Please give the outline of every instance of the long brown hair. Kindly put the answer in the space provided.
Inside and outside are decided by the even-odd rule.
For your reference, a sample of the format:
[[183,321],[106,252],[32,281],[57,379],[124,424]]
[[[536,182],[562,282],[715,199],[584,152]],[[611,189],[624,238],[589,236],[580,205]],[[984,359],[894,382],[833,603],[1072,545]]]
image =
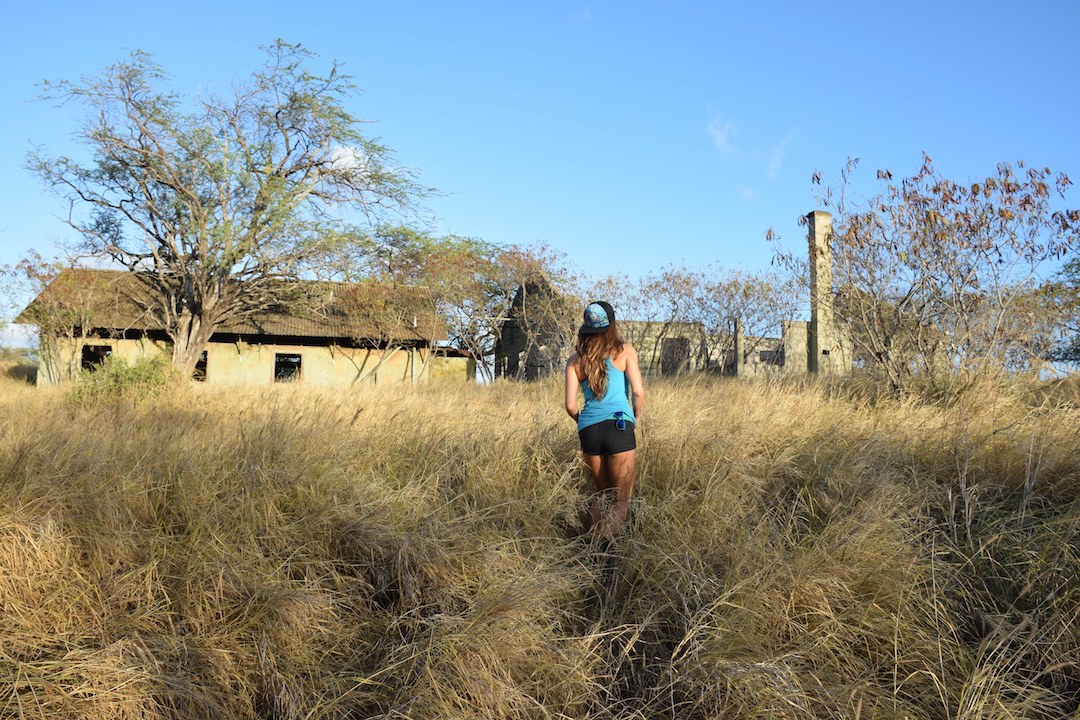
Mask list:
[[616,355],[621,351],[624,342],[618,333],[616,322],[613,319],[603,332],[595,334],[583,334],[579,332],[576,345],[576,351],[579,357],[582,369],[587,379],[589,387],[597,398],[603,398],[607,389],[607,373],[604,361],[609,357]]

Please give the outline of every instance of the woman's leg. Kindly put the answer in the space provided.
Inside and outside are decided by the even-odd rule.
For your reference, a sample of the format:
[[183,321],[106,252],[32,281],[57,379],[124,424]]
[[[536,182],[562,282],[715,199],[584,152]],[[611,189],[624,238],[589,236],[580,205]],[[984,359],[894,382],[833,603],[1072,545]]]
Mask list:
[[621,453],[598,456],[585,454],[584,458],[593,476],[596,490],[589,512],[589,529],[609,540],[617,534],[621,525],[627,518],[635,480],[636,460],[636,449]]
[[587,529],[593,530],[599,526],[602,518],[606,492],[610,486],[607,469],[606,456],[583,454],[583,458],[591,473],[596,491],[590,504]]
[[609,539],[615,536],[619,531],[622,524],[627,520],[629,512],[629,502],[632,496],[635,482],[636,460],[636,450],[628,451],[603,457],[608,483],[605,493],[612,497],[613,504],[605,518],[604,526],[602,530],[605,537]]

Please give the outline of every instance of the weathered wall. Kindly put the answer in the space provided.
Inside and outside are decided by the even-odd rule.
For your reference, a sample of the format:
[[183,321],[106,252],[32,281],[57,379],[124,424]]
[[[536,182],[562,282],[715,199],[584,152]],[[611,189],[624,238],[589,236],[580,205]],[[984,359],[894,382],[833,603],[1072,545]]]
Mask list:
[[[706,334],[701,323],[618,320],[621,336],[637,350],[643,376],[655,376],[687,371],[717,371],[742,377],[815,373],[848,375],[853,369],[854,347],[849,326],[836,320],[834,307],[833,268],[830,241],[832,231],[831,213],[817,210],[807,215],[809,229],[810,321],[781,321],[782,338],[743,336],[741,321],[732,334],[726,336]],[[524,347],[524,337],[514,324],[504,324],[500,347]],[[515,356],[513,363],[497,366],[497,375],[514,374],[518,360]],[[519,303],[526,290],[520,287],[514,303]],[[526,377],[534,377],[537,372],[526,372]]]
[[427,378],[433,381],[468,382],[476,382],[476,362],[473,358],[436,355],[429,360],[426,372]]
[[805,374],[808,370],[808,323],[804,321],[781,321],[783,342],[784,360],[783,368],[784,374]]
[[[212,344],[207,347],[206,382],[213,384],[267,384],[275,381],[275,363],[277,355],[297,356],[301,358],[299,381],[315,385],[338,385],[364,381],[379,383],[420,380],[422,359],[416,358],[418,352],[404,349],[385,351],[329,346],[309,346],[274,344]],[[381,367],[376,368],[384,354],[387,358]]]
[[743,333],[743,322],[737,319],[734,342],[735,346],[734,358],[737,362],[734,368],[735,375],[740,378],[755,378],[783,374],[786,368],[780,363],[786,355],[785,350],[786,336],[779,339],[771,337],[745,337]]
[[[649,378],[673,372],[711,370],[735,375],[744,378],[805,374],[810,370],[811,355],[809,346],[812,322],[789,320],[781,322],[782,337],[749,337],[742,335],[742,321],[737,321],[734,336],[707,337],[699,323],[671,323],[625,320],[619,322],[620,335],[637,349],[642,374]],[[836,374],[850,372],[851,344],[845,328],[833,328],[829,334],[823,333],[826,339],[824,361],[833,361],[826,371]],[[676,357],[670,351],[682,349],[683,354]]]
[[[255,385],[272,384],[275,380],[276,356],[283,355],[300,357],[299,381],[316,385],[344,385],[357,382],[392,383],[423,381],[431,378],[469,380],[475,378],[475,366],[470,358],[434,357],[425,369],[423,363],[425,350],[407,349],[384,351],[333,346],[310,346],[239,343],[210,343],[206,350],[206,382],[210,384],[234,384]],[[111,347],[112,355],[133,363],[169,351],[169,344],[145,339],[109,339],[91,338],[84,344]],[[384,355],[386,361],[376,369]]]
[[723,365],[726,354],[714,337],[710,347],[704,343],[703,327],[697,323],[660,322],[625,320],[619,320],[618,325],[621,336],[637,350],[639,357],[639,365],[644,376],[654,376],[689,370],[702,370]]
[[[729,336],[706,336],[700,323],[660,323],[637,321],[622,321],[619,326],[625,339],[637,348],[643,376],[654,376],[665,374],[665,367],[670,368],[672,357],[665,357],[665,343],[685,341],[687,353],[682,370],[711,370],[734,374],[740,377],[755,377],[790,372],[806,373],[806,322],[786,321],[783,338],[763,337],[745,337],[742,332],[742,322],[737,320],[734,334]],[[781,365],[777,354],[786,358],[793,358],[794,368]]]

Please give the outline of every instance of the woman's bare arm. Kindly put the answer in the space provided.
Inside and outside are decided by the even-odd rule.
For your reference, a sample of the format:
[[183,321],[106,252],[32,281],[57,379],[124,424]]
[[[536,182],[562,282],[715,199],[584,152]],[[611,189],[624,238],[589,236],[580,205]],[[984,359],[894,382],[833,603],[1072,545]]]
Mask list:
[[565,409],[569,416],[576,422],[579,414],[577,403],[577,395],[579,383],[577,368],[579,362],[578,355],[574,354],[568,360],[566,364],[565,387]]
[[643,411],[645,395],[642,378],[639,366],[637,351],[631,346],[625,344],[622,349],[626,354],[626,366],[625,373],[630,384],[632,396],[632,408],[634,413],[636,426],[640,426]]

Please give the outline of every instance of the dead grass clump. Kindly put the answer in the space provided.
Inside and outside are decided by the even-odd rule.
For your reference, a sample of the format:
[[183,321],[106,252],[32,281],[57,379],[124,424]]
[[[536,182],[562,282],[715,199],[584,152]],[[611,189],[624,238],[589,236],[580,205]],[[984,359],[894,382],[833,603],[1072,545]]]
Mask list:
[[15,662],[35,659],[100,636],[104,599],[80,566],[77,545],[64,535],[56,521],[50,516],[19,520],[9,515],[0,524],[0,602],[4,617],[3,653],[5,657]]

